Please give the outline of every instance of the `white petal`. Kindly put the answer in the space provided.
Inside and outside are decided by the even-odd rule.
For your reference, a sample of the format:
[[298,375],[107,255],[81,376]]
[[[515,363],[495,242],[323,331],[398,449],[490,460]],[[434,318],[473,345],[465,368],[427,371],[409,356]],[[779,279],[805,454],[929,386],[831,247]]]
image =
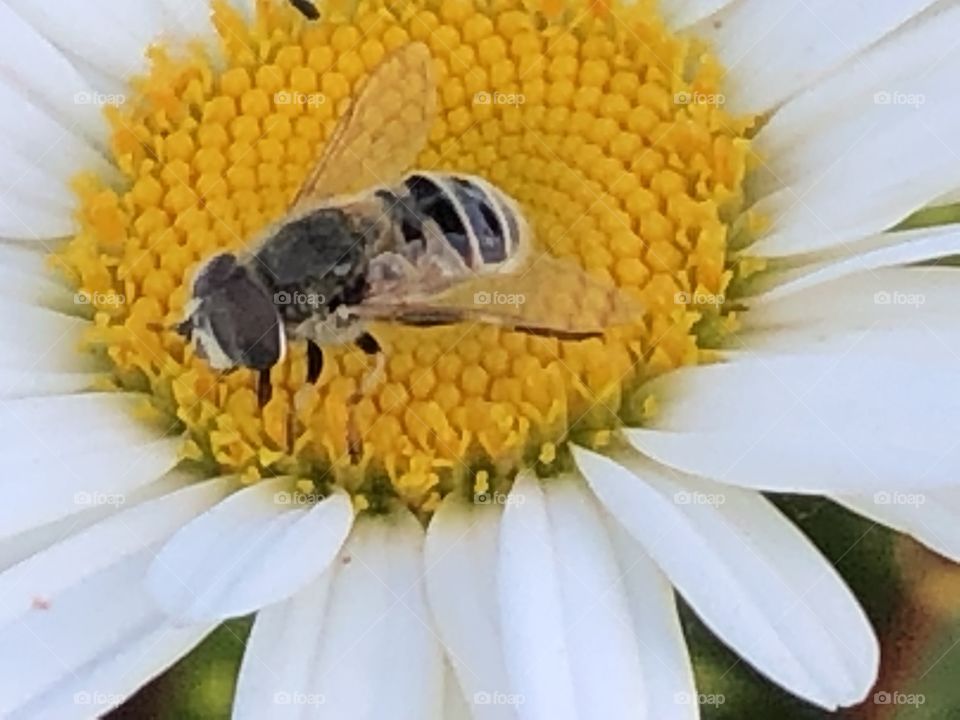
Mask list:
[[158,36],[166,21],[158,3],[147,0],[105,0],[92,4],[74,0],[62,0],[54,6],[22,0],[7,0],[17,13],[69,56],[79,58],[106,74],[122,79],[142,72],[146,69],[145,54],[147,48]]
[[164,632],[164,620],[144,591],[143,580],[147,568],[163,538],[187,518],[213,503],[223,489],[216,482],[194,485],[112,517],[8,570],[3,576],[4,618],[0,628],[0,683],[0,711],[6,717],[64,716],[60,712],[72,702],[95,706],[70,708],[68,717],[98,714],[119,702],[197,642],[212,626],[193,628],[168,638]]
[[522,720],[576,720],[578,716],[571,661],[565,639],[561,589],[545,497],[536,479],[528,474],[520,474],[514,483],[502,521],[498,583],[505,657],[513,688],[522,700],[518,707]]
[[562,607],[580,718],[600,717],[625,720],[646,717],[646,694],[639,648],[631,631],[632,620],[622,580],[622,571],[617,562],[604,520],[590,491],[580,478],[550,480],[544,486],[562,592]]
[[672,28],[679,29],[687,27],[712,15],[731,3],[733,0],[674,0],[662,4],[662,10],[665,19]]
[[92,373],[43,372],[16,369],[12,370],[0,367],[0,398],[25,398],[39,396],[47,396],[78,392],[90,389],[98,377]]
[[[0,199],[15,210],[24,202],[32,203],[51,213],[61,213],[68,222],[75,198],[68,184],[69,177],[56,175],[42,165],[42,160],[27,157],[9,140],[0,141],[0,160],[6,172],[0,183]],[[54,142],[57,138],[50,138],[50,143]]]
[[766,490],[820,493],[849,493],[907,487],[935,487],[954,483],[960,449],[951,430],[960,414],[960,370],[928,366],[921,371],[907,360],[852,352],[848,350],[821,354],[747,356],[728,363],[679,370],[650,383],[650,391],[660,399],[662,410],[652,428],[627,429],[625,436],[640,451],[669,466],[723,482]]
[[0,544],[0,571],[4,570],[118,513],[147,501],[173,492],[189,484],[197,483],[197,478],[193,474],[175,470],[151,483],[123,496],[123,505],[115,503],[116,498],[105,496],[99,498],[87,508],[62,519],[36,527],[5,539]]
[[[35,610],[34,603],[38,596],[56,604],[57,598],[93,575],[167,538],[187,522],[222,498],[229,488],[226,480],[215,480],[191,486],[116,514],[38,553],[0,574],[0,627]],[[121,507],[126,499],[119,495],[110,500]]]
[[502,522],[499,586],[505,652],[513,687],[520,701],[517,707],[521,718],[645,718],[646,701],[639,648],[631,631],[632,622],[618,564],[602,517],[585,485],[575,477],[553,479],[542,488],[531,476],[521,476],[510,493]]
[[[753,207],[772,223],[772,231],[751,247],[751,252],[773,256],[800,254],[839,246],[888,228],[960,184],[960,168],[956,161],[960,146],[951,130],[960,122],[960,101],[949,85],[960,70],[960,51],[951,38],[948,44],[903,47],[899,55],[903,62],[917,62],[909,58],[919,56],[929,68],[899,81],[888,79],[875,94],[851,90],[841,101],[850,114],[832,118],[813,128],[806,127],[804,140],[787,145],[777,135],[779,128],[765,129],[784,150],[773,157],[770,174],[777,184],[766,189],[760,179],[760,193],[784,183],[788,187],[769,193]],[[960,21],[960,8],[954,8],[952,20],[935,18],[947,28]],[[863,73],[848,78],[849,83],[863,81]],[[819,100],[828,103],[834,93]]]
[[730,86],[730,101],[734,112],[759,113],[771,109],[865,49],[931,4],[934,0],[900,0],[895,3],[876,3],[869,0],[847,0],[840,4],[827,0],[787,0],[783,3],[764,0],[743,0],[731,3],[722,11],[694,28],[694,35],[707,38],[727,69]]
[[[95,146],[73,127],[73,117],[54,117],[38,105],[27,93],[13,85],[5,78],[0,77],[0,135],[10,146],[60,180],[64,186],[81,169],[94,172],[100,177],[109,181],[118,179],[118,171]],[[7,175],[7,184],[14,179]]]
[[316,712],[317,706],[324,704],[324,698],[310,688],[320,651],[331,582],[336,570],[330,569],[292,598],[259,611],[247,642],[239,675],[232,718],[236,720],[258,720],[269,717],[279,720],[292,720],[309,717]]
[[[946,63],[956,62],[954,29],[960,10],[954,3],[939,2],[930,10],[906,25],[898,32],[863,53],[839,70],[788,102],[777,111],[756,138],[756,149],[764,156],[765,164],[781,182],[795,183],[804,157],[846,133],[850,144],[870,126],[863,119],[864,111],[877,109],[876,92],[908,92]],[[907,105],[892,105],[887,109],[915,110]],[[825,168],[825,159],[821,158],[818,163]]]
[[423,564],[423,531],[418,521],[405,511],[387,517],[359,518],[344,551],[334,565],[336,574],[323,631],[318,643],[320,654],[312,686],[324,701],[315,716],[323,720],[385,720],[440,720],[443,707],[444,666],[439,643],[431,627],[422,584]]
[[348,495],[339,490],[309,508],[291,504],[291,482],[287,477],[260,482],[235,494],[186,526],[159,553],[149,572],[148,586],[159,605],[170,615],[184,621],[202,622],[243,615],[289,597],[307,585],[323,572],[340,549],[352,523],[353,511]]
[[42,241],[46,238],[56,238],[72,234],[76,228],[73,218],[66,212],[52,212],[50,207],[42,203],[26,198],[13,199],[9,197],[0,196],[0,236],[20,240]]
[[88,718],[93,715],[100,716],[123,702],[199,644],[214,628],[210,625],[176,628],[158,623],[155,628],[138,634],[100,654],[75,674],[67,675],[41,695],[7,716],[11,720],[62,720]]
[[831,498],[850,509],[870,519],[911,536],[931,549],[956,562],[960,562],[960,491],[951,488],[927,493],[900,491],[878,491],[871,495],[835,496]]
[[85,138],[93,142],[99,147],[106,147],[106,126],[101,113],[102,108],[89,103],[77,102],[78,98],[90,97],[94,89],[89,84],[51,43],[44,38],[6,4],[0,4],[0,69],[5,81],[55,118],[70,118],[70,125],[81,131]]
[[0,507],[0,537],[6,537],[86,509],[98,497],[126,494],[157,479],[178,463],[179,439],[166,437],[135,418],[141,398],[117,393],[92,393],[87,395],[28,398],[0,403],[0,432],[9,444],[5,458],[7,471],[0,480],[0,487],[7,499]]
[[7,252],[0,252],[0,298],[9,299],[16,302],[17,307],[24,305],[40,305],[69,315],[83,311],[76,303],[76,294],[50,273],[36,270],[25,262],[17,263],[21,256],[38,256],[39,261],[43,262],[39,254],[25,250],[18,252],[4,248]]
[[[91,325],[89,321],[29,305],[4,299],[0,307],[0,365],[14,370],[68,372],[95,368],[89,354],[79,352],[86,331]],[[24,332],[24,327],[29,327],[31,332]]]
[[648,717],[659,720],[696,720],[699,716],[699,700],[692,667],[677,610],[672,586],[639,543],[632,538],[617,521],[610,517],[607,522],[626,590],[634,629],[641,655],[644,684],[647,694]]
[[828,260],[794,273],[790,278],[759,297],[764,303],[835,280],[877,269],[932,260],[960,253],[960,228],[950,225],[893,233],[883,233],[871,238],[873,248],[854,256]]
[[444,720],[472,720],[473,716],[462,691],[458,684],[453,670],[448,668],[445,678],[444,685],[445,698],[444,703],[444,708],[442,716]]
[[438,633],[476,720],[509,720],[516,717],[514,706],[508,703],[493,703],[493,697],[508,696],[510,691],[503,655],[499,616],[496,604],[490,601],[491,588],[496,587],[496,568],[501,512],[494,505],[469,505],[454,494],[449,494],[435,513],[428,528],[425,546],[427,596],[435,619]]
[[577,463],[606,508],[646,550],[707,625],[761,672],[801,697],[829,709],[858,703],[876,680],[879,658],[878,644],[867,619],[843,581],[811,543],[760,494],[720,486],[668,470],[627,452],[614,459],[581,449],[574,450]]

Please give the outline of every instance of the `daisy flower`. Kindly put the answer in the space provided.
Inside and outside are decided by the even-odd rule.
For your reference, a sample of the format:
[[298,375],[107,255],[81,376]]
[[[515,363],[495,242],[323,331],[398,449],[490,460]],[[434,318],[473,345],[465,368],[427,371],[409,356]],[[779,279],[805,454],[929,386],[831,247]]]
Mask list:
[[[372,0],[326,7],[315,21],[280,0],[101,0],[0,3],[0,157],[1,422],[6,470],[0,484],[0,714],[11,719],[102,715],[190,650],[225,619],[256,613],[236,688],[235,718],[695,718],[701,712],[673,591],[727,645],[775,684],[824,709],[858,704],[878,677],[878,641],[856,599],[816,547],[776,509],[764,493],[809,493],[826,497],[956,559],[960,334],[954,324],[959,275],[934,261],[960,252],[957,227],[905,228],[912,213],[948,202],[960,187],[958,3],[952,0],[873,3],[818,0]],[[426,43],[435,63],[439,112],[418,166],[481,175],[517,198],[542,251],[571,260],[643,302],[634,323],[577,343],[470,325],[431,329],[376,328],[387,361],[382,383],[366,388],[367,358],[353,349],[331,348],[318,383],[304,384],[305,352],[296,342],[272,374],[273,398],[261,410],[250,371],[220,375],[164,326],[182,315],[196,266],[217,251],[242,247],[283,214],[360,83],[388,53],[410,42]],[[353,403],[364,452],[352,457],[346,439]],[[589,301],[557,286],[556,306],[581,310]]]

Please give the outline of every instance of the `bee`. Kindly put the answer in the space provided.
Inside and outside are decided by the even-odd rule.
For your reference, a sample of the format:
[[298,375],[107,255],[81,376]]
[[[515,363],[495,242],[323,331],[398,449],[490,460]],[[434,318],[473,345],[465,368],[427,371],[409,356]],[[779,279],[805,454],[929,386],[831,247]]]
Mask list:
[[[437,106],[432,57],[426,45],[414,42],[393,51],[377,66],[355,96],[285,215],[242,253],[219,253],[205,262],[195,275],[183,320],[175,328],[215,370],[249,368],[259,372],[258,393],[261,406],[270,399],[270,369],[284,359],[289,341],[307,343],[307,383],[315,383],[323,369],[323,349],[351,344],[382,362],[382,348],[369,327],[377,322],[422,327],[474,322],[497,325],[519,332],[574,341],[594,337],[605,331],[595,316],[581,309],[553,307],[554,288],[570,291],[601,287],[579,267],[533,251],[531,233],[515,200],[480,176],[410,169],[427,141]],[[606,322],[627,321],[636,310],[612,286],[600,288],[610,304],[605,313]]]

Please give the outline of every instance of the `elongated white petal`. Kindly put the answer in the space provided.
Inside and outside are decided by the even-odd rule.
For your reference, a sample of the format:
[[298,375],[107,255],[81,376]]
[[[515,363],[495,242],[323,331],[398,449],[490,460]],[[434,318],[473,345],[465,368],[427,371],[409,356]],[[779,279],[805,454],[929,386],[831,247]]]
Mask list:
[[52,212],[48,205],[29,198],[12,198],[0,195],[0,236],[18,240],[42,241],[46,238],[57,238],[72,234],[76,227],[68,212]]
[[[66,54],[89,63],[101,72],[119,78],[125,78],[143,71],[146,67],[145,50],[157,37],[167,21],[158,3],[147,0],[102,0],[96,4],[83,3],[78,0],[64,0],[54,5],[18,0],[7,0],[16,12]],[[109,37],[111,42],[102,42],[103,37]]]
[[458,684],[453,670],[448,668],[445,676],[444,687],[444,693],[445,697],[443,714],[442,716],[444,720],[472,720],[473,716],[467,701],[461,689]]
[[[224,480],[214,480],[188,487],[114,515],[21,562],[0,575],[0,627],[31,612],[38,597],[55,602],[57,597],[79,584],[86,578],[117,563],[149,546],[166,539],[182,526],[221,499],[229,488]],[[108,499],[120,507],[126,499],[122,496]]]
[[139,633],[100,654],[74,675],[67,675],[42,694],[6,716],[11,720],[78,720],[102,715],[121,704],[147,683],[172,665],[196,646],[214,629],[213,625],[181,627],[173,627],[158,622],[155,628]]
[[640,650],[631,631],[632,622],[621,575],[603,518],[582,481],[574,477],[551,480],[542,491],[532,476],[519,477],[510,495],[502,523],[499,582],[504,642],[509,673],[519,701],[519,717],[624,718],[647,717]]
[[545,492],[562,592],[562,608],[580,718],[600,717],[625,720],[652,716],[645,712],[647,701],[640,654],[635,637],[629,631],[632,620],[622,580],[622,570],[617,562],[603,517],[585,483],[580,478],[554,479],[546,484]]
[[827,260],[793,273],[789,280],[780,283],[771,290],[759,296],[758,301],[769,302],[832,281],[878,269],[932,260],[960,253],[960,227],[949,225],[941,227],[926,228],[904,232],[878,234],[872,239],[877,246],[854,256]]
[[98,498],[86,508],[67,517],[31,529],[4,539],[0,544],[0,572],[108,518],[153,499],[172,493],[186,485],[196,483],[198,478],[189,473],[175,470],[164,475],[155,481],[122,496],[122,505],[115,496],[103,496]]
[[4,258],[0,255],[0,298],[8,299],[16,302],[18,306],[27,305],[38,305],[68,314],[74,314],[84,309],[76,305],[77,295],[50,275],[34,273],[6,263]]
[[898,32],[859,55],[856,59],[783,105],[773,116],[756,138],[756,148],[764,157],[764,167],[757,169],[760,176],[772,170],[766,180],[772,184],[794,183],[802,177],[804,157],[815,158],[822,169],[829,165],[827,157],[819,155],[815,148],[841,144],[838,139],[844,135],[850,145],[871,126],[864,119],[864,112],[883,108],[915,112],[918,108],[905,102],[894,104],[896,93],[908,94],[916,89],[918,81],[925,81],[937,69],[956,61],[953,30],[958,20],[960,9],[952,2],[939,2],[930,10],[906,25]]
[[832,499],[863,516],[911,536],[931,549],[956,562],[960,562],[960,492],[953,488],[926,493],[907,491],[878,491],[870,495],[851,495],[833,496]]
[[[773,256],[786,256],[839,247],[893,226],[903,218],[960,185],[960,170],[953,160],[960,151],[960,144],[949,130],[960,121],[960,101],[948,85],[960,69],[960,49],[952,43],[914,48],[904,47],[903,56],[919,52],[930,68],[899,82],[893,81],[869,96],[859,92],[841,101],[851,109],[849,115],[830,119],[819,132],[805,128],[808,139],[776,157],[770,175],[786,187],[769,193],[754,208],[771,222],[772,230],[751,248],[752,252]],[[953,7],[951,20],[937,17],[936,21],[955,25],[960,18],[960,7]]]
[[672,586],[639,543],[631,537],[617,521],[609,516],[607,523],[622,575],[622,581],[626,589],[633,627],[640,651],[644,684],[647,694],[647,716],[659,720],[694,720],[699,717],[699,699],[685,638],[681,627]]
[[829,0],[789,0],[774,3],[763,0],[742,0],[728,4],[725,9],[694,28],[695,34],[712,40],[712,47],[727,68],[732,108],[737,112],[759,113],[772,109],[834,68],[838,67],[933,3],[933,0],[902,0],[896,3],[873,3],[868,0],[849,0],[839,5]]
[[953,469],[960,460],[960,450],[950,429],[960,415],[960,369],[928,366],[920,372],[909,360],[856,353],[851,349],[821,354],[745,356],[728,363],[677,371],[652,383],[649,389],[663,401],[663,411],[653,427],[626,430],[625,436],[637,449],[671,467],[731,484],[778,491],[825,493],[850,493],[908,487],[937,487],[957,482]]
[[10,370],[0,367],[0,398],[26,398],[30,397],[55,395],[78,392],[90,389],[98,376],[91,373],[50,372],[32,372],[28,370]]
[[312,682],[320,651],[329,599],[331,582],[336,570],[330,568],[308,586],[288,600],[267,607],[258,612],[245,651],[239,675],[233,713],[234,720],[257,720],[267,717],[288,720],[311,717],[326,700],[318,693],[313,691]]
[[520,474],[514,483],[502,521],[498,583],[505,659],[513,687],[522,701],[517,708],[523,720],[577,720],[577,710],[572,663],[565,639],[561,589],[545,496],[535,478],[528,474]]
[[425,578],[427,594],[438,632],[475,720],[509,720],[517,717],[515,706],[505,702],[492,702],[495,697],[508,697],[511,692],[503,656],[499,614],[495,603],[490,602],[490,590],[496,586],[496,569],[500,524],[500,509],[492,505],[470,505],[452,493],[443,502],[431,520],[426,537],[425,550],[426,569]]
[[99,147],[106,147],[106,126],[101,114],[102,108],[82,100],[92,97],[93,89],[63,54],[6,4],[0,4],[0,68],[5,81],[54,118],[70,118],[70,126],[76,128]]
[[646,550],[707,625],[761,672],[801,697],[829,709],[860,702],[876,678],[879,656],[878,644],[867,619],[837,573],[808,540],[760,494],[725,487],[670,471],[629,452],[612,458],[581,449],[574,450],[577,463],[605,507]]
[[117,513],[11,567],[0,578],[0,709],[5,717],[86,717],[106,712],[192,647],[212,628],[212,624],[172,630],[145,593],[143,582],[147,567],[163,541],[183,523],[218,500],[226,490],[225,482],[217,480],[188,486]]
[[92,393],[88,395],[29,398],[0,402],[0,430],[10,444],[6,455],[7,471],[0,484],[8,499],[0,508],[0,537],[8,537],[33,527],[82,511],[98,498],[126,494],[157,479],[177,464],[178,438],[165,437],[160,430],[135,420],[141,398],[118,393]]
[[699,717],[699,698],[687,647],[677,610],[677,604],[671,584],[643,548],[612,516],[607,516],[606,521],[621,571],[640,652],[644,685],[647,690],[647,716],[667,720],[693,720]]
[[324,571],[341,547],[354,520],[349,496],[339,490],[320,502],[308,507],[292,505],[289,478],[262,481],[238,492],[183,528],[159,553],[149,572],[148,586],[157,603],[170,615],[187,622],[217,620],[245,614],[289,597],[307,585]]
[[668,24],[675,29],[683,29],[712,15],[731,3],[733,0],[674,0],[671,2],[663,3],[661,9]]
[[[81,345],[84,333],[91,325],[88,321],[31,305],[5,299],[0,306],[0,367],[31,371],[42,371],[69,372],[95,368],[89,356],[77,352]],[[29,327],[31,332],[24,332],[24,327]]]
[[[37,104],[28,93],[12,84],[4,77],[0,77],[0,108],[6,109],[0,113],[0,133],[9,146],[60,180],[64,186],[79,169],[88,170],[107,180],[115,180],[118,174],[115,168],[96,147],[74,127],[72,117],[53,116]],[[6,181],[9,185],[15,178],[7,176]]]
[[387,517],[359,519],[338,562],[328,610],[319,643],[320,653],[312,685],[324,702],[314,716],[324,720],[347,718],[359,720],[440,720],[443,707],[443,677],[445,671],[439,642],[431,627],[423,587],[423,531],[418,521],[404,510]]

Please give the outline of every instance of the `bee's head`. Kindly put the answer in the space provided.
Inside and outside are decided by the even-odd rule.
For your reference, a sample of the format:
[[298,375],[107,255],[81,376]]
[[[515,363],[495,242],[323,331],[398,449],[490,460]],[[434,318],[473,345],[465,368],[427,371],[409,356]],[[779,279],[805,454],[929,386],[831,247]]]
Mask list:
[[175,326],[175,330],[194,345],[196,353],[217,370],[228,370],[241,367],[261,370],[268,369],[281,360],[285,351],[285,342],[281,318],[269,294],[248,268],[238,262],[234,254],[224,253],[213,257],[200,268],[193,282],[191,299],[187,305],[185,319]]

